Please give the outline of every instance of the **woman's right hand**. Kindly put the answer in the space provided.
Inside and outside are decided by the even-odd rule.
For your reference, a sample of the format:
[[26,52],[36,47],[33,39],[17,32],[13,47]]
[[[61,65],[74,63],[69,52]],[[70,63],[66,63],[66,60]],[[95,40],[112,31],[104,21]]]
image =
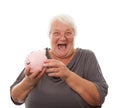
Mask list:
[[31,74],[30,70],[30,66],[26,66],[25,71],[24,69],[25,76],[23,80],[15,86],[12,88],[11,92],[11,96],[14,101],[15,102],[20,103],[24,103],[25,100],[30,91],[32,90],[42,77],[43,76],[45,72],[45,68],[43,68],[41,72],[32,72]]
[[43,68],[42,71],[32,72],[30,72],[30,68],[31,69],[29,65],[27,66],[26,67],[24,71],[25,75],[25,79],[24,79],[29,86],[35,86],[43,76],[45,74],[45,70],[47,69]]

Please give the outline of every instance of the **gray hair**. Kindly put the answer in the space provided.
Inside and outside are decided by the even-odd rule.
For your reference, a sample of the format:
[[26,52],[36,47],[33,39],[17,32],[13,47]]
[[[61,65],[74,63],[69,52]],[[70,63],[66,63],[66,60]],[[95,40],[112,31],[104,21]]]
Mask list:
[[61,14],[63,15],[58,15],[54,17],[51,21],[49,29],[49,34],[50,34],[52,26],[52,25],[55,21],[59,21],[70,26],[71,26],[72,30],[73,28],[74,34],[75,36],[76,34],[76,30],[77,32],[76,27],[76,26],[72,17],[68,15],[65,15]]

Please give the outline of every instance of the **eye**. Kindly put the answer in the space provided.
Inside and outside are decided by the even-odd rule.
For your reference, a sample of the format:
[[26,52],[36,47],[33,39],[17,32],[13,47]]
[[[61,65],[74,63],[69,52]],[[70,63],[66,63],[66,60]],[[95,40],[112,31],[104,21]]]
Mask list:
[[67,37],[72,36],[72,32],[69,31],[65,33],[65,36],[69,36]]
[[57,32],[53,32],[53,36],[55,37],[59,37],[60,35],[60,33],[56,31]]

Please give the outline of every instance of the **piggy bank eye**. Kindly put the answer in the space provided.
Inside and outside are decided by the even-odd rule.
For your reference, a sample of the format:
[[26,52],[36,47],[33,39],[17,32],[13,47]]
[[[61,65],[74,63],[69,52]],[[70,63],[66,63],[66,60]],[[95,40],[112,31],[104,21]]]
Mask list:
[[29,58],[26,62],[26,65],[29,65],[30,63]]

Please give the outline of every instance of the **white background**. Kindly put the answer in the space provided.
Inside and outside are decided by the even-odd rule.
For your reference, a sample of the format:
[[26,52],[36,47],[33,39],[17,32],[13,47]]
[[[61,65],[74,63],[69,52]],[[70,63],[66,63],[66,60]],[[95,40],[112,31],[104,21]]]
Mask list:
[[42,0],[0,0],[0,106],[3,106],[5,108],[24,108],[24,105],[20,106],[17,106],[12,103],[10,99],[10,92],[9,94],[10,85],[14,82],[18,75],[24,67],[24,61],[25,57],[30,51],[47,47],[49,47],[48,29],[49,21],[54,15],[61,14],[67,14],[71,15],[74,19],[78,28],[78,32],[76,40],[76,47],[86,48],[94,51],[96,55],[102,70],[105,78],[109,86],[109,91],[104,104],[103,103],[103,108],[119,108],[120,86],[120,79],[118,74],[120,71],[119,67],[120,63],[120,50],[119,45],[120,45],[119,41],[120,33],[120,4],[119,0]]

